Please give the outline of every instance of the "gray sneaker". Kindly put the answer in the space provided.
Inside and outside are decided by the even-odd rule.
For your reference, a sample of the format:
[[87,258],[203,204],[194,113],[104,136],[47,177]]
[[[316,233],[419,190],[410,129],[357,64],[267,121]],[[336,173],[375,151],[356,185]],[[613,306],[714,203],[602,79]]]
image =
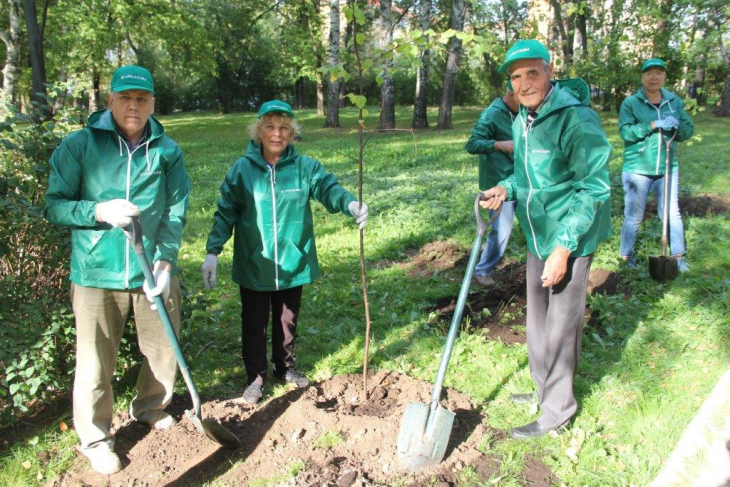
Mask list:
[[675,260],[677,260],[678,270],[680,273],[684,273],[689,272],[690,268],[684,257],[679,257]]
[[490,276],[475,276],[475,279],[479,285],[486,287],[491,287],[495,285],[495,283],[494,279]]
[[274,376],[281,381],[288,383],[293,384],[300,388],[307,387],[311,382],[303,375],[294,369],[293,368],[287,370],[285,374],[281,376],[275,373],[274,372]]
[[118,456],[111,450],[106,447],[98,447],[92,448],[83,449],[82,452],[89,460],[93,470],[104,475],[110,475],[119,472],[122,468],[121,462]]
[[243,392],[242,399],[245,403],[253,405],[257,404],[263,396],[263,385],[251,384]]

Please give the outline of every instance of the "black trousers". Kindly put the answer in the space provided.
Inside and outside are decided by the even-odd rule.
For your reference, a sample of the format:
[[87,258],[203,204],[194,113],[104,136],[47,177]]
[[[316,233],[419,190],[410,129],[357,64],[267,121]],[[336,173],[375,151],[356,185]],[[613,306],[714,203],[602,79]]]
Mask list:
[[293,351],[303,286],[277,291],[257,291],[240,287],[240,292],[242,308],[241,316],[242,330],[242,356],[247,375],[247,384],[251,384],[259,378],[265,383],[267,376],[267,331],[270,310],[272,317],[272,362],[274,366],[274,374],[281,376],[294,365]]

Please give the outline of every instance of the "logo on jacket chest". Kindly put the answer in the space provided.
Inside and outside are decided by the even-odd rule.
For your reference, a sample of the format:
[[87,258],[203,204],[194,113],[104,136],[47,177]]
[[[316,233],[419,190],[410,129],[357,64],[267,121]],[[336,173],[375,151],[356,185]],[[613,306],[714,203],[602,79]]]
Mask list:
[[289,189],[284,189],[280,190],[281,195],[282,194],[287,193],[295,193],[300,192],[303,190],[300,188],[287,188]]
[[154,170],[156,171],[149,170],[151,171],[145,171],[140,173],[140,177],[148,177],[152,176],[161,175],[163,171],[159,170]]
[[531,153],[536,154],[550,154],[552,150],[548,149],[533,149],[532,148]]

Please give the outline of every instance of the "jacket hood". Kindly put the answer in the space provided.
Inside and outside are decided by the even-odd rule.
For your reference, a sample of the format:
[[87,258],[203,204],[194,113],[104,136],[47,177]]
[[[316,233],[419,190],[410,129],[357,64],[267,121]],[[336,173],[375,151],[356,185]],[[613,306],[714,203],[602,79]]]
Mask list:
[[[244,157],[250,160],[263,169],[267,169],[268,164],[262,155],[261,144],[256,144],[253,140],[250,141],[245,154]],[[295,160],[298,156],[295,146],[290,144],[286,148],[276,165],[280,165]]]
[[[99,130],[110,131],[116,133],[117,131],[117,127],[110,110],[107,109],[97,111],[90,115],[87,121],[87,126],[92,129]],[[161,137],[165,132],[164,128],[161,123],[151,116],[148,118],[148,124],[151,133],[150,140],[151,140]]]
[[492,108],[497,109],[503,111],[507,113],[511,113],[511,111],[504,101],[503,101],[502,97],[498,97],[490,104],[489,108]]

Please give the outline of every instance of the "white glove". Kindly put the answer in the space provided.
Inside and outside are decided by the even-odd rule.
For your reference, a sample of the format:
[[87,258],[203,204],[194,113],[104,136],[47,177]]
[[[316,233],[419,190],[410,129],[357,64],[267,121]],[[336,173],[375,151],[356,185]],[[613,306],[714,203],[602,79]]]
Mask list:
[[156,311],[157,307],[154,303],[154,297],[162,294],[163,302],[166,302],[169,296],[170,292],[171,273],[168,270],[158,269],[153,272],[153,276],[156,284],[154,288],[150,288],[146,280],[143,282],[143,290],[145,293],[147,298],[152,304],[151,309]]
[[131,217],[138,216],[140,212],[138,207],[125,199],[116,199],[96,204],[95,214],[97,221],[108,223],[114,227],[118,227],[122,228],[128,226],[131,222]]
[[207,255],[201,269],[202,269],[202,273],[203,283],[206,289],[213,289],[216,284],[216,279],[217,271],[216,273],[217,263],[217,256],[213,254],[207,254]]
[[359,226],[360,230],[364,228],[367,222],[368,216],[368,207],[363,201],[361,207],[359,201],[354,201],[348,204],[348,209],[352,215],[352,216],[356,217],[356,222]]

